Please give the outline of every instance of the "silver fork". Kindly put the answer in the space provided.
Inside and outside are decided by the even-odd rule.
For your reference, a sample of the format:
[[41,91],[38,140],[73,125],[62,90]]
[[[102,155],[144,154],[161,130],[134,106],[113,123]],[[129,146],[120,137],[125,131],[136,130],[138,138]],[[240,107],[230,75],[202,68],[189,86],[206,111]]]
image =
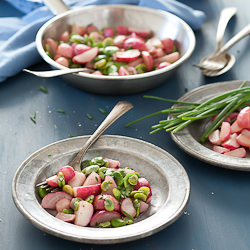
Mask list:
[[[87,141],[84,146],[78,153],[76,156],[68,165],[74,168],[75,171],[81,171],[81,162],[82,158],[91,146],[100,136],[105,130],[109,127],[119,118],[128,111],[133,108],[133,105],[129,102],[125,101],[121,101],[117,103],[109,114],[96,130],[90,137]],[[45,181],[36,185],[37,187],[43,185],[44,190],[45,189],[49,188],[53,189]]]

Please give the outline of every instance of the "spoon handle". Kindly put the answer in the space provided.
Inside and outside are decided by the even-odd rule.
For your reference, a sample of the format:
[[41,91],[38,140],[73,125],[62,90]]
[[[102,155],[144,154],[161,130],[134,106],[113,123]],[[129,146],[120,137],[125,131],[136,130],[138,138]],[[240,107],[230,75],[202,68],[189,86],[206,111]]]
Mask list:
[[77,155],[69,164],[71,166],[77,171],[81,171],[80,167],[81,163],[81,160],[83,156],[92,144],[99,138],[101,134],[119,118],[128,111],[133,108],[133,106],[130,102],[124,101],[119,101],[115,106],[106,118],[97,129],[90,137],[85,144],[83,148],[79,151]]
[[246,26],[238,33],[226,43],[218,53],[223,53],[225,52],[230,48],[236,43],[243,38],[250,34],[250,23]]
[[221,49],[222,45],[222,42],[227,25],[230,19],[236,14],[237,10],[235,7],[227,7],[229,8],[224,8],[221,12],[219,21],[217,30],[216,39],[217,46],[216,48],[216,52],[217,52]]
[[51,11],[52,13],[57,15],[58,14],[64,13],[65,12],[69,10],[70,8],[61,0],[43,0],[43,1]]

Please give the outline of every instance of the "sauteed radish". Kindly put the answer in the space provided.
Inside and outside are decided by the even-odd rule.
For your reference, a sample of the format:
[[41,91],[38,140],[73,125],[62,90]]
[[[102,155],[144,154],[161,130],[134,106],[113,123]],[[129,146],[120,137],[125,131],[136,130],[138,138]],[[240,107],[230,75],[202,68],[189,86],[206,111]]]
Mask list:
[[84,67],[97,70],[92,74],[115,76],[119,76],[139,74],[166,67],[178,60],[180,55],[172,39],[168,38],[161,39],[153,35],[153,31],[146,29],[139,29],[134,27],[118,26],[114,28],[106,27],[100,30],[94,25],[83,26],[73,25],[70,31],[64,31],[57,40],[50,38],[44,39],[44,48],[47,54],[58,63],[66,67],[73,68]]
[[120,168],[120,161],[100,157],[96,157],[92,159],[82,162],[82,172],[75,172],[73,168],[69,166],[65,166],[59,169],[58,174],[49,178],[45,181],[54,188],[56,187],[60,188],[59,191],[49,193],[40,186],[38,192],[42,199],[41,206],[46,209],[57,210],[56,218],[80,226],[103,227],[117,227],[132,224],[135,218],[148,209],[152,196],[152,192],[151,187],[147,179],[140,177],[140,174],[129,168]]

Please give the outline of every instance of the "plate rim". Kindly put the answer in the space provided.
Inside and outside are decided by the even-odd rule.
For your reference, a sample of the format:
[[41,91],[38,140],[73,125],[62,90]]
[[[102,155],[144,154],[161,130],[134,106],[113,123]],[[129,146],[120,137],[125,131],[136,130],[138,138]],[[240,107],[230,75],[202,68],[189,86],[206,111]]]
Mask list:
[[[133,142],[142,143],[157,150],[167,156],[171,160],[175,163],[176,167],[180,169],[182,173],[183,182],[185,183],[185,193],[183,199],[178,206],[178,208],[171,217],[168,222],[163,223],[160,225],[150,230],[142,230],[143,232],[138,235],[133,235],[128,238],[124,238],[108,239],[109,240],[104,239],[96,241],[96,239],[77,238],[73,236],[69,236],[65,237],[65,234],[52,230],[47,226],[41,225],[38,220],[30,215],[24,208],[21,201],[18,199],[16,189],[16,183],[22,171],[26,166],[29,161],[37,155],[45,150],[58,144],[76,140],[79,140],[90,137],[88,135],[69,138],[57,141],[47,145],[39,149],[33,153],[26,159],[24,160],[18,168],[13,178],[12,185],[12,197],[15,204],[17,208],[25,218],[29,220],[32,224],[41,230],[45,232],[64,239],[85,243],[100,244],[110,244],[127,242],[143,238],[151,235],[163,229],[171,224],[175,221],[182,215],[186,208],[190,197],[190,182],[189,178],[185,169],[179,161],[169,153],[161,148],[151,143],[141,140],[129,137],[117,135],[102,135],[101,138],[106,139],[112,139],[110,138],[119,139],[123,139],[128,140]],[[143,220],[135,224],[141,223],[146,220]],[[149,217],[149,218],[157,214],[158,212]]]

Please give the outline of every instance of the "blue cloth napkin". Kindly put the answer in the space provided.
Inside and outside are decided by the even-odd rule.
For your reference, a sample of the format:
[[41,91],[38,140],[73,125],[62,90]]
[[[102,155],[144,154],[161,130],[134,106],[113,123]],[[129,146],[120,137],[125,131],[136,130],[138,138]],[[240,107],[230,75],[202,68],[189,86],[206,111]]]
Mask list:
[[[24,13],[23,18],[9,17],[0,18],[0,82],[4,81],[7,77],[13,76],[19,72],[24,68],[26,68],[42,60],[36,49],[35,38],[37,32],[41,26],[53,16],[50,10],[43,4],[41,0],[4,0],[6,1],[19,10]],[[184,20],[194,29],[199,29],[202,24],[206,19],[205,14],[201,11],[195,10],[175,0],[87,0],[83,1],[79,0],[64,0],[65,3],[72,8],[75,8],[81,6],[103,4],[131,4],[153,8],[168,11],[178,16]]]

